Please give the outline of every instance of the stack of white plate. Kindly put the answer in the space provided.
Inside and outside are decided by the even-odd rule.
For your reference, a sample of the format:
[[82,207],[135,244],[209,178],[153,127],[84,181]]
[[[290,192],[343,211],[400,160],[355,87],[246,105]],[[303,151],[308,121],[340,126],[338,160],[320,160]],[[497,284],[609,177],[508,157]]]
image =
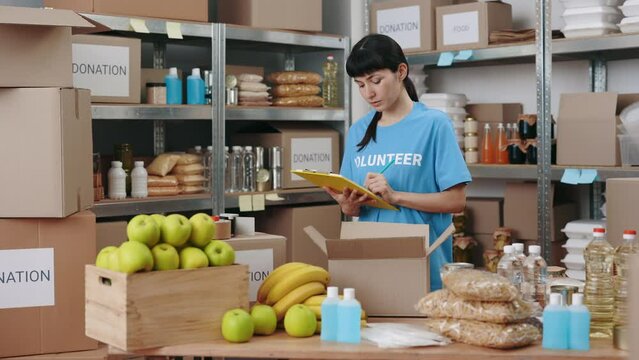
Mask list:
[[457,141],[461,148],[463,148],[464,142],[464,121],[467,114],[465,107],[468,101],[467,97],[463,94],[431,93],[425,93],[420,96],[419,100],[430,108],[439,110],[447,114],[450,118],[454,127]]
[[639,32],[639,0],[626,0],[620,8],[624,16],[619,25],[621,32],[626,33],[635,33]]
[[565,233],[568,238],[566,244],[562,245],[567,251],[567,255],[562,261],[565,265],[567,270],[566,275],[570,278],[585,281],[585,266],[584,251],[593,238],[593,229],[597,227],[605,227],[607,222],[599,220],[578,220],[567,223],[565,228],[560,231]]
[[574,38],[600,36],[607,34],[619,32],[618,24],[623,16],[618,7],[620,0],[561,0],[565,9],[562,17],[565,23],[565,25],[562,31],[566,38]]

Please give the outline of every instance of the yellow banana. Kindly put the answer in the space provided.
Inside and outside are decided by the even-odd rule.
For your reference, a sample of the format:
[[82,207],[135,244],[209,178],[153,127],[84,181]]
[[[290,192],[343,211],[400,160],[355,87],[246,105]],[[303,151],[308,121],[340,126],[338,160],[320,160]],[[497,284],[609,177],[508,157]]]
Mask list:
[[[315,334],[320,334],[321,332],[321,320],[318,320],[316,329]],[[363,328],[367,327],[367,321],[365,320],[361,320],[360,323],[360,327]]]
[[330,277],[328,272],[323,268],[315,266],[306,266],[286,273],[286,277],[274,285],[270,290],[266,299],[266,304],[271,305],[276,303],[285,296],[295,289],[305,284],[312,282],[319,282],[324,285],[328,284]]
[[307,283],[296,288],[287,294],[275,304],[273,306],[277,316],[278,321],[283,319],[286,313],[291,306],[302,303],[305,300],[311,296],[324,293],[326,289],[324,284],[318,281]]
[[281,280],[285,278],[289,272],[303,267],[310,266],[310,265],[304,263],[296,262],[291,262],[282,265],[273,270],[261,284],[258,290],[257,297],[257,301],[260,303],[264,303],[272,287]]
[[[307,305],[305,304],[308,308],[312,310],[316,315],[317,320],[321,320],[321,306],[313,305]],[[361,314],[361,318],[362,320],[366,320],[367,319],[367,315],[365,311],[362,308]]]

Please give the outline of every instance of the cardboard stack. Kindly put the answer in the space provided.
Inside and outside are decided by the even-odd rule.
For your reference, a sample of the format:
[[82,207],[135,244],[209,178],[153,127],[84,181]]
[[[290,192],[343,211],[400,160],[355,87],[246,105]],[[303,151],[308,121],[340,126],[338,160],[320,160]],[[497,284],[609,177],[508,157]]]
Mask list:
[[9,325],[0,330],[0,357],[92,350],[97,348],[97,342],[84,336],[84,266],[95,258],[95,215],[88,210],[93,204],[91,108],[89,90],[73,89],[71,27],[93,27],[90,23],[71,11],[8,7],[0,7],[0,90],[0,110],[4,114],[0,123],[0,140],[5,150],[0,155],[0,159],[6,168],[0,175],[0,292],[0,323]]
[[466,227],[468,234],[474,238],[478,244],[473,253],[473,259],[476,266],[480,267],[485,266],[482,260],[482,255],[485,251],[495,249],[493,238],[494,232],[503,225],[503,203],[502,199],[494,198],[474,198],[467,199],[465,213],[467,221]]

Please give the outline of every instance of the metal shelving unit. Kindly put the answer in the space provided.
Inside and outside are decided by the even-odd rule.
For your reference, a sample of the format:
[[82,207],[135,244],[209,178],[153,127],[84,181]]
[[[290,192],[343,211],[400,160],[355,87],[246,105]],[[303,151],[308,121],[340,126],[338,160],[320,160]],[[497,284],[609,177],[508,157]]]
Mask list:
[[304,189],[297,189],[285,190],[271,191],[264,193],[244,193],[226,194],[226,205],[230,208],[235,208],[239,207],[239,196],[247,195],[260,194],[265,195],[265,206],[274,206],[291,205],[315,203],[331,202],[335,201],[326,192],[321,189],[315,188],[308,188]]
[[[342,122],[345,134],[350,124],[350,86],[344,86],[343,97],[344,108],[286,108],[264,107],[225,107],[225,90],[224,86],[226,57],[228,49],[246,49],[285,53],[287,65],[294,64],[293,54],[317,51],[343,51],[346,58],[350,49],[350,38],[331,35],[311,34],[289,31],[257,29],[233,25],[181,22],[180,27],[184,40],[167,38],[167,21],[159,19],[144,19],[149,33],[137,33],[133,31],[130,17],[84,14],[88,18],[107,27],[119,35],[137,37],[153,43],[153,63],[155,68],[165,68],[166,44],[184,41],[211,46],[211,67],[214,71],[213,105],[112,105],[96,104],[92,106],[93,120],[128,120],[153,121],[154,141],[154,150],[156,154],[164,152],[165,120],[195,120],[212,121],[211,139],[215,153],[222,154],[225,141],[225,121],[277,121]],[[224,193],[224,171],[223,156],[215,156],[211,168],[211,175],[215,184],[210,194],[142,199],[142,200],[128,199],[124,201],[103,201],[96,203],[93,210],[98,217],[133,215],[139,213],[182,211],[211,209],[214,214],[238,206],[237,196]],[[267,197],[267,205],[311,203],[329,201],[330,197],[321,191],[306,189],[289,191],[285,190],[274,192]],[[343,84],[348,84],[348,78],[345,73]]]

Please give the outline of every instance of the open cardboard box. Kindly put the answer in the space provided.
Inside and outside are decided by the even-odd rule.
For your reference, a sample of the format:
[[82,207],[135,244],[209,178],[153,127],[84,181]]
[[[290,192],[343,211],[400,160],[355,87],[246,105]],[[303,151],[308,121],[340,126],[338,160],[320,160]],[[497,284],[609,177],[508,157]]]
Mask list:
[[430,271],[429,256],[436,249],[455,231],[452,224],[433,244],[429,245],[429,225],[365,222],[342,222],[339,239],[327,239],[312,226],[304,227],[305,232],[328,257],[328,269],[331,276],[331,285],[342,288],[351,287],[356,289],[356,297],[370,316],[423,316],[414,308],[418,301],[428,293],[430,288]]

